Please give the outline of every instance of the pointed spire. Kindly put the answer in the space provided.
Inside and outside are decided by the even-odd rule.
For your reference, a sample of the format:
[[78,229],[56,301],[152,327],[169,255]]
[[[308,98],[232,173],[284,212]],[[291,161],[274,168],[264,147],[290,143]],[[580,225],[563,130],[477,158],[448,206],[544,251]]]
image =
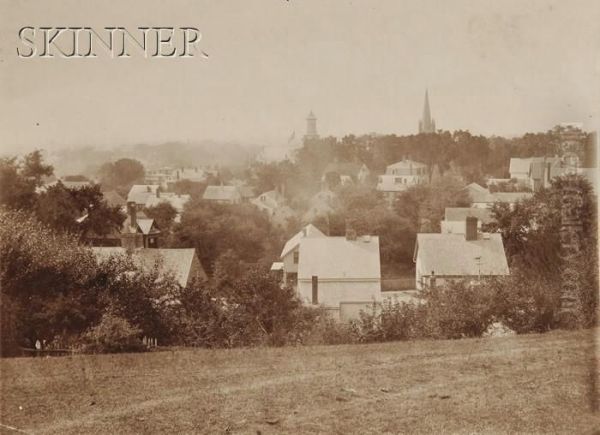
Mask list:
[[435,125],[432,119],[431,114],[428,95],[428,89],[426,89],[424,101],[423,115],[421,120],[419,124],[419,133],[435,133]]

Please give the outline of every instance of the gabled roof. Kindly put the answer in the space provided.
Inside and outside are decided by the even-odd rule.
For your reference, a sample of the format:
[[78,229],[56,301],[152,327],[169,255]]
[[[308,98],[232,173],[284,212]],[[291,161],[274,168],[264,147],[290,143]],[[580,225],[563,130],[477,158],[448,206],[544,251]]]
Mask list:
[[112,190],[103,193],[103,196],[109,206],[117,206],[122,207],[126,205],[126,200],[119,194],[116,191]]
[[472,183],[467,185],[465,189],[468,193],[470,198],[473,203],[493,203],[494,199],[492,195],[488,189],[483,187],[476,183]]
[[532,159],[530,158],[510,158],[509,171],[511,174],[519,172],[520,173],[529,173],[531,163]]
[[[172,273],[177,282],[182,286],[186,286],[191,272],[193,261],[196,256],[195,249],[191,248],[181,249],[167,249],[137,248],[131,255],[136,265],[144,270],[151,270],[158,261],[159,269],[162,274]],[[92,250],[99,261],[105,260],[113,256],[127,255],[127,251],[122,247],[93,247]],[[201,274],[205,274],[200,266]]]
[[477,240],[467,241],[463,234],[456,234],[422,233],[417,235],[414,260],[419,259],[421,269],[428,274],[434,271],[437,276],[476,276],[480,274],[485,276],[496,275],[509,275],[509,270],[501,236],[497,233],[489,234],[489,239],[484,238],[480,233]]
[[208,200],[233,201],[242,197],[237,186],[220,186],[214,185],[212,186],[207,186],[207,187],[203,195],[203,199]]
[[160,193],[158,198],[156,195],[148,196],[147,201],[146,199],[145,207],[152,207],[157,205],[161,203],[168,203],[172,205],[175,210],[179,213],[183,212],[184,207],[186,203],[190,200],[191,196],[188,194],[177,194],[169,192]]
[[363,236],[354,241],[347,240],[346,237],[325,237],[305,238],[300,241],[300,248],[298,270],[298,279],[310,279],[315,276],[325,280],[372,280],[381,278],[379,240],[378,236],[367,236],[369,241]]
[[144,235],[147,235],[151,233],[153,228],[154,223],[154,219],[144,218],[140,219],[137,219],[137,223],[139,228]]
[[254,198],[251,202],[256,205],[260,207],[267,207],[273,209],[277,208],[283,205],[285,201],[284,197],[276,190],[270,190],[272,191],[265,192],[261,194],[256,198]]
[[146,202],[149,196],[156,195],[156,192],[159,187],[158,185],[133,185],[130,190],[127,197],[127,202],[135,202],[136,204],[145,205]]
[[302,239],[307,238],[311,238],[326,237],[318,228],[311,224],[307,224],[302,230],[297,233],[290,239],[285,243],[284,247],[280,256],[282,258],[297,247]]
[[445,221],[464,222],[467,217],[476,217],[480,221],[485,224],[491,223],[495,220],[492,215],[491,210],[484,208],[470,207],[447,207],[445,210]]

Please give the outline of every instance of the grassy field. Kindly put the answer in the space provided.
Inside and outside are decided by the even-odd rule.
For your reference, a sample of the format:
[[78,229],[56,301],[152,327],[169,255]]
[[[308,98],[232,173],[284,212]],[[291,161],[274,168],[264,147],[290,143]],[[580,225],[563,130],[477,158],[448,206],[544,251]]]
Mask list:
[[599,433],[600,415],[592,413],[596,364],[593,330],[502,338],[391,343],[387,344],[232,350],[183,350],[140,354],[6,359],[1,361],[2,403],[0,423],[31,433],[263,433],[515,433]]

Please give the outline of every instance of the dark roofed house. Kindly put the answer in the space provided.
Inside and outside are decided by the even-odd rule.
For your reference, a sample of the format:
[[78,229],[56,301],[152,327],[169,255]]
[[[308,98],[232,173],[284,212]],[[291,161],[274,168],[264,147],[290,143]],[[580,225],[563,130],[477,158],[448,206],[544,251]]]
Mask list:
[[140,248],[129,250],[123,247],[94,247],[92,249],[98,261],[102,261],[114,256],[122,256],[131,255],[135,265],[143,270],[150,270],[157,265],[161,274],[169,274],[173,276],[176,281],[180,286],[185,287],[195,279],[206,279],[206,274],[197,256],[194,248],[174,249],[156,249]]
[[428,286],[434,286],[453,279],[470,279],[474,282],[486,277],[509,275],[509,270],[501,235],[497,234],[481,233],[477,231],[477,219],[473,217],[467,218],[465,234],[431,233],[418,233],[413,259],[416,264],[416,289],[422,289]]

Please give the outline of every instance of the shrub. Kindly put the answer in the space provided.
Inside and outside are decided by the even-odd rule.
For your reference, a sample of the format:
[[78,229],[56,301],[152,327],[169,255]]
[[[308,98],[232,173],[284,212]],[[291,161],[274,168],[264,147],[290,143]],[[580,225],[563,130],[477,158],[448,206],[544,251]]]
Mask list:
[[94,326],[82,335],[83,352],[96,353],[140,352],[145,349],[142,342],[139,337],[140,329],[133,326],[125,319],[107,311],[102,317],[100,323]]
[[316,308],[307,306],[306,310],[310,310],[314,318],[309,331],[307,331],[303,344],[317,345],[322,344],[332,345],[343,344],[349,344],[358,342],[358,335],[355,323],[345,323],[335,320],[324,308],[320,307]]

